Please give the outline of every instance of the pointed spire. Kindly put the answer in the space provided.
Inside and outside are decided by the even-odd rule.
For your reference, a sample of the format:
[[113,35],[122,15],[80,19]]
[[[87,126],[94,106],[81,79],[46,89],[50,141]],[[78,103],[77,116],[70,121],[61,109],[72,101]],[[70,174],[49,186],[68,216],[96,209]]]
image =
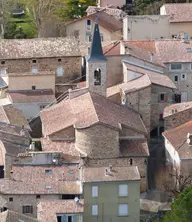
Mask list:
[[96,17],[96,23],[94,29],[93,37],[91,46],[90,53],[88,56],[88,61],[94,60],[95,61],[102,61],[100,60],[106,61],[106,59],[104,55],[103,54],[101,42],[101,40],[99,28],[98,21],[98,17]]

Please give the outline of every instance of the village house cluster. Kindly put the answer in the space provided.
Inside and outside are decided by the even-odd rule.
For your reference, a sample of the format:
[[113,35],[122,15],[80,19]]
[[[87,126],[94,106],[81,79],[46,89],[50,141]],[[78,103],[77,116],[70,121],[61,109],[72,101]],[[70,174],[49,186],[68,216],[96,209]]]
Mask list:
[[178,189],[180,176],[185,177],[192,175],[192,42],[191,24],[192,16],[189,12],[192,7],[192,3],[163,5],[160,10],[160,15],[129,16],[119,8],[128,1],[107,1],[99,0],[97,6],[89,6],[85,16],[66,24],[66,38],[49,38],[1,40],[0,45],[0,209],[0,221],[5,222],[8,218],[12,221],[41,222],[139,222],[141,217],[160,217],[165,211],[170,210],[170,199],[174,198],[173,188]]

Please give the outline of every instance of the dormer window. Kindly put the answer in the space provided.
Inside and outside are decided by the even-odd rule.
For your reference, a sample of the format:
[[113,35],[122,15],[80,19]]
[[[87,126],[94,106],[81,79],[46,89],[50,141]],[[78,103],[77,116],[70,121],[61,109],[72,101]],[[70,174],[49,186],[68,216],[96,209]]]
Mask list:
[[98,67],[94,72],[94,81],[95,79],[94,84],[95,85],[101,85],[101,71]]

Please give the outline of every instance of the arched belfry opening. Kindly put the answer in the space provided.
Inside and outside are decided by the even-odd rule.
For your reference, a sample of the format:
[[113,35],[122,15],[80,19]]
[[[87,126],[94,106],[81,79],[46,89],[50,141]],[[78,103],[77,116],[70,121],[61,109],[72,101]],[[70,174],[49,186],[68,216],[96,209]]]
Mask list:
[[94,72],[94,85],[101,85],[101,69],[97,68]]

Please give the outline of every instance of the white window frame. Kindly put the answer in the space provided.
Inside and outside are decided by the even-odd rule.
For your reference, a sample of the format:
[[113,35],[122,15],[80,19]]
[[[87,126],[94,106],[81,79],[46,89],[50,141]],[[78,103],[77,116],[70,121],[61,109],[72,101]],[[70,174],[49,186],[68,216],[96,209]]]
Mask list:
[[63,67],[62,66],[58,66],[56,71],[57,75],[57,77],[62,77],[64,72]]
[[8,69],[2,68],[4,69],[0,69],[0,75],[3,75],[8,73],[7,70]]
[[38,67],[36,66],[32,66],[31,71],[33,73],[37,73],[38,71]]
[[[180,82],[179,81],[179,75],[178,74],[174,74],[174,80],[172,80],[176,83]],[[177,76],[177,81],[175,81],[175,77]]]
[[92,197],[98,197],[98,186],[92,186]]
[[98,216],[98,205],[92,205],[92,216]]
[[[187,80],[187,73],[181,73],[181,80]],[[185,77],[183,79],[183,75],[185,75]]]
[[119,195],[120,197],[124,197],[128,196],[128,185],[126,184],[120,184],[119,187]]
[[[182,71],[183,69],[183,64],[181,63],[170,63],[169,66],[169,70],[173,72],[174,71]],[[181,64],[181,69],[172,69],[172,67],[170,67],[174,64]]]
[[[118,209],[119,207],[118,211],[118,215],[121,216],[128,216],[128,204],[119,204],[119,205]],[[123,210],[123,208],[124,208],[124,209]],[[124,211],[124,212],[123,213],[123,211]]]

